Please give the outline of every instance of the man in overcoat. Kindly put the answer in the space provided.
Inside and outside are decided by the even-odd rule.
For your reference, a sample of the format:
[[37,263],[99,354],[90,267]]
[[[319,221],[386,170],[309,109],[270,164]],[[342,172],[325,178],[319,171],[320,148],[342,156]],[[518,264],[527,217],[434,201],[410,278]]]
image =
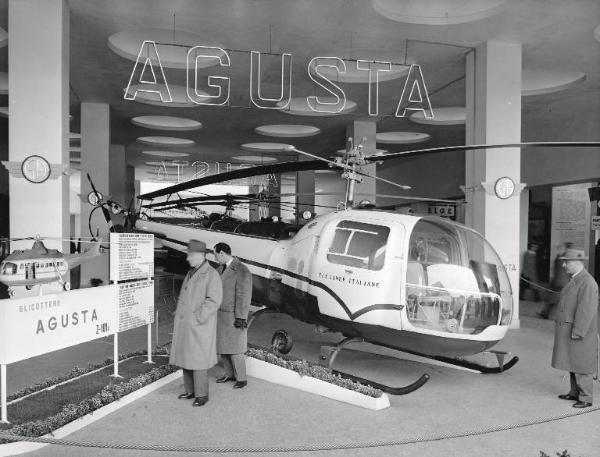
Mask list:
[[215,258],[221,265],[221,279],[223,287],[223,302],[218,312],[217,331],[217,350],[221,357],[225,370],[225,375],[217,379],[217,384],[235,380],[234,388],[244,388],[247,384],[245,358],[244,354],[247,350],[247,322],[252,293],[252,276],[249,270],[239,259],[232,256],[230,246],[225,243],[219,243],[214,247]]
[[174,319],[174,328],[171,352],[169,362],[182,368],[185,392],[179,395],[180,399],[195,399],[192,406],[203,406],[208,400],[208,369],[217,364],[216,336],[217,318],[217,313],[222,301],[222,286],[219,274],[206,260],[206,243],[196,240],[189,240],[187,254],[187,260],[191,267],[183,282],[179,296]]
[[586,270],[583,262],[587,259],[582,250],[568,249],[562,257],[563,265],[570,279],[561,292],[556,315],[555,337],[552,361],[552,367],[570,372],[570,390],[568,394],[559,395],[559,399],[574,400],[573,408],[584,408],[592,406],[593,381],[592,376],[597,367],[598,341],[598,286],[594,279]]

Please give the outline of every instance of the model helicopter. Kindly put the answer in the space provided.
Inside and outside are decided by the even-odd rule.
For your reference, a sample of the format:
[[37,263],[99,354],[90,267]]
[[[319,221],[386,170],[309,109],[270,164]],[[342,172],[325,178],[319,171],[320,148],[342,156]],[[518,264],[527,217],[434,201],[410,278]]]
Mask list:
[[[464,357],[488,350],[506,335],[512,317],[513,299],[509,279],[502,261],[488,241],[476,231],[457,223],[435,217],[419,217],[374,209],[353,209],[355,183],[365,174],[359,169],[362,164],[403,156],[447,151],[520,147],[598,147],[600,143],[521,143],[517,144],[453,146],[366,157],[358,147],[350,150],[343,159],[329,160],[292,148],[296,152],[315,157],[314,161],[290,162],[235,171],[193,180],[140,196],[139,199],[153,199],[203,185],[260,174],[339,167],[348,181],[345,208],[317,217],[306,224],[290,239],[263,229],[250,230],[259,223],[246,222],[227,228],[193,228],[138,219],[137,229],[155,234],[170,249],[184,251],[189,239],[201,239],[210,247],[220,241],[229,244],[237,257],[246,264],[253,274],[253,303],[266,307],[263,311],[278,311],[319,327],[341,332],[346,338],[324,357],[331,363],[341,347],[353,341],[360,340],[487,372],[498,372],[509,369],[519,360],[515,357],[503,364],[502,354],[498,353],[499,367],[490,368],[466,361]],[[285,331],[274,334],[274,345],[286,353],[292,347]],[[427,380],[423,378],[405,389],[411,392]],[[178,204],[191,205],[197,203],[190,199],[181,199]]]
[[[82,253],[64,254],[58,250],[46,248],[41,238],[36,236],[31,249],[15,250],[0,263],[0,281],[8,287],[8,292],[11,297],[15,294],[14,287],[23,286],[29,291],[36,285],[58,282],[66,292],[71,288],[70,282],[66,280],[64,276],[70,269],[79,265],[83,262],[102,254],[100,250],[101,240],[96,241],[88,250]],[[21,240],[29,238],[21,238],[13,240]]]

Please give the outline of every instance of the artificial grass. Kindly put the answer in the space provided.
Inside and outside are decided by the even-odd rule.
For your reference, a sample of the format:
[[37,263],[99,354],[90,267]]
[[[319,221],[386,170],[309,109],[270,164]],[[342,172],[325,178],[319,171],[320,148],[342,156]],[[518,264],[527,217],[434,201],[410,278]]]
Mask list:
[[160,356],[153,356],[154,365],[145,363],[147,356],[136,356],[119,362],[119,373],[122,378],[115,378],[110,376],[114,371],[113,365],[109,365],[94,373],[88,374],[51,389],[38,392],[22,400],[8,405],[7,412],[10,424],[0,424],[0,430],[8,430],[17,425],[32,421],[43,420],[62,411],[63,407],[70,404],[76,404],[101,392],[104,387],[111,384],[120,384],[136,376],[146,373],[155,368],[168,364],[168,357]]

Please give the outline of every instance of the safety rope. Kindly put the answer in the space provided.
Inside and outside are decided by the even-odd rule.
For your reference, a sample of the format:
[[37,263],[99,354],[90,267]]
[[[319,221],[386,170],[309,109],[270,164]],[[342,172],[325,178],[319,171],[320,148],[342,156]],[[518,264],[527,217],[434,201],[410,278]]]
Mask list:
[[304,444],[289,446],[238,447],[230,446],[187,446],[152,444],[99,442],[70,440],[45,437],[28,437],[15,435],[8,433],[0,433],[0,439],[6,439],[12,441],[21,441],[68,446],[132,450],[172,452],[215,453],[253,453],[298,452],[355,449],[361,449],[381,447],[388,447],[458,438],[470,437],[511,430],[552,422],[595,412],[600,411],[600,406],[595,406],[578,411],[544,418],[537,418],[511,424],[496,425],[482,428],[462,431],[426,434],[421,436],[411,437],[389,440],[381,440],[341,443],[326,443]]
[[560,292],[561,291],[552,290],[540,285],[539,284],[526,279],[522,276],[520,276],[520,280],[534,286],[535,287],[542,290],[555,294],[559,294]]

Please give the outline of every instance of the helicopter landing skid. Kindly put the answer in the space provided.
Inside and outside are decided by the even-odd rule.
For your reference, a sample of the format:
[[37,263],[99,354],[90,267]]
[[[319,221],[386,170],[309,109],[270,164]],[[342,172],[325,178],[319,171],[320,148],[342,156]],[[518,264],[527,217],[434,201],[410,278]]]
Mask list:
[[429,374],[424,374],[414,382],[408,385],[399,387],[393,387],[337,370],[331,368],[337,356],[343,347],[351,343],[358,342],[364,342],[365,339],[349,337],[343,340],[335,346],[321,346],[319,359],[321,364],[330,369],[333,373],[360,383],[373,387],[391,395],[404,395],[413,392],[423,386],[430,378]]
[[474,362],[462,359],[457,359],[448,357],[438,356],[430,357],[436,360],[453,365],[477,371],[483,374],[494,374],[501,373],[510,369],[518,362],[519,358],[515,355],[505,363],[505,358],[509,353],[502,351],[493,350],[481,352],[483,354],[491,354],[495,356],[499,366],[491,367]]

